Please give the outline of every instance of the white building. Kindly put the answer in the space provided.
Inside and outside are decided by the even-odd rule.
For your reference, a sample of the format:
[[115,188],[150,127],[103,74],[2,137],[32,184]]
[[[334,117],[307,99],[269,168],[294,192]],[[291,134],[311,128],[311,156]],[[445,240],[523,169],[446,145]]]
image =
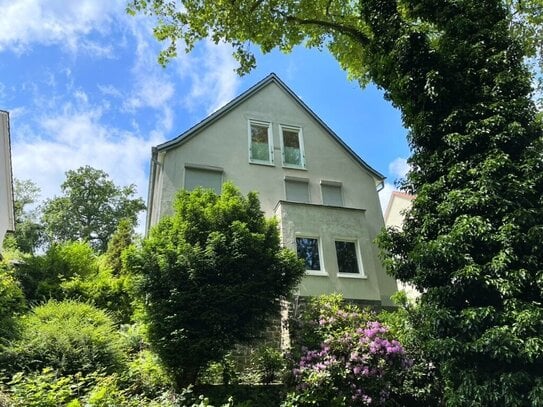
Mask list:
[[175,192],[182,188],[190,190],[198,186],[210,187],[219,193],[223,181],[230,180],[244,192],[258,191],[262,209],[268,217],[276,216],[279,221],[283,244],[295,250],[306,262],[307,272],[298,290],[301,296],[340,292],[347,298],[371,305],[391,305],[390,296],[397,290],[395,280],[385,273],[378,256],[378,250],[373,241],[384,225],[377,190],[382,187],[384,177],[361,159],[275,75],[272,74],[178,137],[153,148],[149,189],[147,229],[157,223],[160,217],[171,213]]
[[8,112],[0,111],[0,249],[5,235],[6,231],[13,231],[15,227],[14,218],[13,193],[10,138],[9,116]]
[[[412,206],[412,202],[416,196],[398,191],[393,191],[384,215],[386,228],[391,227],[402,230],[405,214]],[[408,297],[413,299],[419,296],[420,294],[414,287],[408,284],[398,281],[397,283],[399,289],[405,291]]]

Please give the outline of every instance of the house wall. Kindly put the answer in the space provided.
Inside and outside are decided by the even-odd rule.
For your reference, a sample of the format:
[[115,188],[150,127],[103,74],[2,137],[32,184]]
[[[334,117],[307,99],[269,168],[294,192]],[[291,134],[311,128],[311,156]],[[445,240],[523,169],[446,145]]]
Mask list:
[[[362,299],[390,304],[389,297],[396,289],[395,281],[386,275],[378,259],[377,248],[372,243],[384,225],[383,218],[376,188],[376,177],[364,167],[303,108],[284,90],[272,82],[235,107],[222,117],[195,134],[181,141],[177,146],[158,151],[154,177],[155,182],[153,204],[149,217],[151,227],[159,218],[172,213],[172,204],[176,191],[184,187],[185,168],[188,164],[223,169],[223,181],[230,180],[244,193],[258,190],[262,208],[268,218],[275,215],[287,221],[288,231],[282,231],[285,245],[295,249],[295,229],[318,230],[327,236],[328,232],[345,237],[353,236],[360,240],[366,278],[355,281],[351,278],[338,278],[331,237],[326,238],[325,260],[328,277],[306,276],[300,287],[300,295],[314,295],[339,291],[347,298]],[[249,163],[249,140],[248,129],[249,119],[272,123],[274,160],[272,165]],[[296,126],[302,129],[305,158],[305,169],[284,168],[282,164],[280,125]],[[276,212],[277,202],[286,200],[285,181],[286,176],[308,180],[311,205],[291,205],[283,202]],[[335,181],[341,183],[344,208],[322,206],[321,181]]]
[[[296,237],[318,237],[320,249],[321,271],[316,275],[306,275],[298,289],[298,294],[304,296],[337,292],[341,292],[345,298],[365,301],[369,304],[391,306],[390,296],[396,291],[396,284],[394,279],[385,274],[380,263],[376,246],[372,242],[374,238],[371,231],[370,222],[364,210],[358,209],[325,206],[281,201],[276,208],[276,215],[280,221],[283,244],[295,251],[296,247]],[[335,239],[355,241],[359,257],[359,264],[362,272],[358,275],[339,275],[337,265],[335,246]]]
[[0,248],[3,241],[6,231],[14,229],[13,196],[12,187],[11,153],[10,147],[9,128],[9,116],[7,112],[0,111]]
[[[224,180],[231,180],[245,193],[258,190],[262,207],[267,216],[272,216],[278,200],[285,199],[284,177],[289,176],[309,179],[310,203],[322,203],[320,180],[342,181],[344,206],[365,209],[374,219],[370,227],[377,231],[383,226],[383,221],[374,178],[355,161],[315,120],[278,86],[270,84],[199,134],[183,143],[179,147],[166,151],[163,158],[162,174],[158,174],[158,182],[163,184],[159,211],[161,215],[171,213],[172,201],[176,191],[183,187],[184,173],[184,166],[188,163],[224,168]],[[273,166],[249,163],[248,152],[248,119],[255,119],[272,123],[275,159]],[[279,124],[302,127],[305,152],[306,169],[282,168]]]

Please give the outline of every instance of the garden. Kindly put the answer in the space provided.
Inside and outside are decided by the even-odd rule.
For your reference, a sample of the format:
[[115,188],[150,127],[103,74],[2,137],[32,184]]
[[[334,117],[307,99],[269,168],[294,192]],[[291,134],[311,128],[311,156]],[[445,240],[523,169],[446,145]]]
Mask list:
[[[5,240],[0,267],[0,406],[286,406],[379,406],[436,405],[438,379],[435,368],[418,352],[409,317],[416,307],[399,294],[397,310],[379,312],[349,304],[338,294],[312,298],[294,297],[291,293],[305,271],[295,253],[281,247],[276,221],[263,218],[256,193],[243,196],[234,185],[226,183],[220,196],[208,190],[183,191],[178,194],[173,215],[162,220],[145,239],[135,236],[130,218],[120,219],[105,245],[92,244],[91,239],[53,239],[38,222]],[[280,349],[277,331],[279,312],[284,300],[291,301],[289,327],[291,348]],[[28,230],[41,231],[41,246],[28,253],[20,249],[28,242]],[[28,213],[20,206],[18,221],[29,223]]]

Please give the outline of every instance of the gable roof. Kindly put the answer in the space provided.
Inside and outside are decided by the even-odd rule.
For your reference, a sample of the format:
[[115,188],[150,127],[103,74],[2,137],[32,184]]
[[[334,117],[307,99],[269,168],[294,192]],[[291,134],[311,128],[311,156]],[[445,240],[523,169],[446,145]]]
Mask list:
[[175,138],[159,145],[153,148],[153,156],[162,151],[166,151],[182,144],[196,135],[202,130],[214,123],[224,116],[243,102],[251,97],[269,84],[274,83],[284,91],[324,129],[334,140],[340,144],[349,155],[365,169],[369,171],[376,179],[381,184],[386,177],[380,173],[369,165],[361,158],[320,118],[273,72],[259,82],[219,109],[203,120]]

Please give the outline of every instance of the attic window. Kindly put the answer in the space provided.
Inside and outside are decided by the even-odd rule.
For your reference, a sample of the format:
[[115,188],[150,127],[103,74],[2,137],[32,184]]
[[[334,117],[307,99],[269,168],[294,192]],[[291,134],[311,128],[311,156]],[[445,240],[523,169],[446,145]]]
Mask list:
[[293,127],[281,126],[282,151],[283,161],[283,166],[292,167],[305,168],[305,163],[302,134],[301,128]]
[[249,161],[253,163],[268,164],[273,164],[273,149],[271,124],[265,122],[249,121]]

